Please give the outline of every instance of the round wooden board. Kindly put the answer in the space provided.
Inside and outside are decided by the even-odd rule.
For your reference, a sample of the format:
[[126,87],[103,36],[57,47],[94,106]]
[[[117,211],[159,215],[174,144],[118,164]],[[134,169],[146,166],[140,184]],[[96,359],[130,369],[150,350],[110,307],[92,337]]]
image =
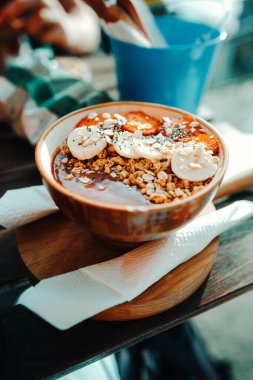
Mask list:
[[[112,248],[101,242],[88,231],[81,228],[76,225],[59,212],[17,229],[17,243],[21,257],[29,273],[31,280],[35,283],[40,280],[68,272],[116,257],[124,252],[118,248]],[[102,320],[113,321],[128,320],[142,318],[157,314],[171,308],[185,300],[197,290],[205,280],[210,272],[216,255],[219,239],[216,238],[201,252],[193,258],[182,264],[161,279],[132,301],[110,308],[95,316],[94,318]],[[209,212],[213,211],[214,207],[211,205],[205,212]]]

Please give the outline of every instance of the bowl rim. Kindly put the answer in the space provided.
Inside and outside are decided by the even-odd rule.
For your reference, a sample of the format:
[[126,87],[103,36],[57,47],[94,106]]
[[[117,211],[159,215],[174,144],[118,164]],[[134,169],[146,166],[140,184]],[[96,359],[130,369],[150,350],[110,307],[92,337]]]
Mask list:
[[[83,204],[92,206],[96,208],[111,209],[121,211],[135,212],[152,211],[164,209],[172,209],[178,206],[184,205],[191,201],[199,198],[214,189],[222,180],[227,168],[228,162],[228,149],[223,139],[218,131],[213,126],[203,119],[196,115],[178,108],[165,105],[145,102],[131,101],[117,101],[111,102],[101,103],[76,110],[58,119],[43,133],[36,144],[35,155],[35,161],[41,177],[55,190],[68,197],[73,198]],[[198,122],[214,134],[219,139],[223,153],[223,161],[221,165],[220,171],[217,176],[203,189],[179,202],[173,203],[175,202],[161,204],[147,205],[122,205],[102,202],[90,199],[80,195],[66,188],[53,177],[53,174],[51,178],[44,170],[42,161],[41,152],[42,147],[47,137],[53,129],[66,120],[73,116],[83,112],[88,112],[103,107],[117,106],[118,105],[125,105],[129,106],[133,105],[148,106],[152,108],[164,109],[166,111],[172,111],[184,115],[194,116]],[[51,165],[52,163],[52,156],[51,158]]]

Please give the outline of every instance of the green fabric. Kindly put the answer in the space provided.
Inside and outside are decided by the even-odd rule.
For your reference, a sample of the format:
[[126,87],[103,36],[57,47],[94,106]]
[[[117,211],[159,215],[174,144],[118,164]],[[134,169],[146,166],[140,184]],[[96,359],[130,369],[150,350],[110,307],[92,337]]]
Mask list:
[[30,97],[35,103],[38,108],[46,108],[59,117],[83,107],[91,105],[110,101],[111,99],[105,92],[94,89],[91,84],[84,81],[59,67],[53,59],[53,56],[48,49],[43,52],[43,49],[33,50],[26,45],[18,58],[9,60],[4,75],[8,80],[16,86],[24,88],[28,93]]

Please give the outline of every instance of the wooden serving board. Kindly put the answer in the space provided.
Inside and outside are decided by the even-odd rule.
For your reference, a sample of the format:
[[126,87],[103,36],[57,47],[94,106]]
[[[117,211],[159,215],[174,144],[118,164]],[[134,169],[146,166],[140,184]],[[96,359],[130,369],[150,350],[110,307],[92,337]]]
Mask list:
[[[118,256],[124,252],[118,248],[112,248],[101,242],[88,231],[81,228],[76,225],[60,212],[19,228],[17,229],[17,243],[21,257],[27,269],[30,278],[34,284],[40,280],[75,270],[79,268],[101,262]],[[211,270],[216,255],[219,239],[215,238],[204,250],[194,257],[176,268],[161,279],[132,301],[110,308],[94,317],[97,319],[115,321],[135,319],[151,316],[169,309],[182,302],[196,291],[206,279]],[[214,207],[211,205],[205,212],[209,212],[213,211]]]

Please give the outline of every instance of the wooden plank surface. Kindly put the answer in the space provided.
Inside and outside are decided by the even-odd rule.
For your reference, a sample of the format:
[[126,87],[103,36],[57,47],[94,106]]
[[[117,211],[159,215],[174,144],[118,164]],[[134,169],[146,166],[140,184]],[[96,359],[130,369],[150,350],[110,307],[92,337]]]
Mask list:
[[253,288],[252,274],[253,258],[253,218],[242,225],[240,229],[236,228],[222,234],[216,262],[207,281],[196,293],[182,304],[171,310],[150,318],[127,322],[105,322],[89,320],[82,323],[69,330],[63,331],[57,330],[20,305],[5,311],[1,314],[2,328],[4,332],[6,358],[10,361],[15,352],[15,368],[12,368],[12,376],[17,379],[23,379],[46,378],[54,374],[59,374],[89,363],[118,350],[123,347],[133,344],[179,324],[194,316],[218,305]]
[[0,122],[0,178],[4,171],[12,169],[16,169],[21,168],[24,166],[31,165],[34,161],[34,150],[28,142],[14,135],[11,130],[10,127]]
[[[105,322],[88,320],[67,331],[59,331],[48,324],[22,306],[13,306],[16,299],[21,292],[29,286],[29,282],[19,261],[14,232],[0,231],[0,374],[0,379],[26,379],[56,378],[61,374],[85,365],[129,345],[131,345],[158,333],[164,331],[253,288],[253,277],[252,273],[253,257],[253,218],[242,225],[227,232],[222,235],[216,262],[208,279],[205,283],[195,294],[182,304],[171,310],[150,318],[127,322]],[[0,197],[7,190],[41,183],[34,161],[34,150],[28,143],[14,136],[6,126],[0,125]],[[116,95],[115,84],[115,77],[112,73],[112,58],[102,59],[95,57],[86,60],[92,67],[94,83],[101,89],[108,89]],[[235,200],[242,199],[248,199],[253,201],[253,192],[248,191],[219,202],[216,206],[221,207]]]

